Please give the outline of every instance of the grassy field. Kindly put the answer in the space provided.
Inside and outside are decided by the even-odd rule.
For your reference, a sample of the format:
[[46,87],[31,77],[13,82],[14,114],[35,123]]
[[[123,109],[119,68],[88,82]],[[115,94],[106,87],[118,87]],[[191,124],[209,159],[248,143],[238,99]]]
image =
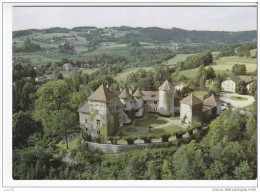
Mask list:
[[[243,64],[246,66],[247,70],[247,72],[254,72],[257,68],[257,60],[254,58],[249,58],[233,56],[229,56],[231,57],[221,57],[210,65],[206,67],[206,68],[210,66],[214,69],[216,73],[227,73],[228,75],[232,75],[232,67],[236,64]],[[198,68],[194,68],[196,69],[192,69],[181,71],[179,72],[179,76],[184,75],[189,78],[191,79],[196,77],[198,70]]]
[[244,64],[246,66],[247,70],[247,72],[254,72],[257,68],[257,60],[252,58],[239,57],[235,56],[231,56],[229,57],[219,57],[221,58],[217,60],[211,65],[210,66],[216,71],[221,71],[232,70],[233,65],[238,64]]
[[185,61],[186,58],[191,55],[195,55],[193,54],[179,54],[177,55],[173,58],[172,58],[165,62],[165,64],[169,65],[173,65],[177,64],[178,61]]
[[162,124],[166,124],[167,122],[164,118],[155,116],[153,115],[147,115],[147,118],[143,120],[137,120],[135,125],[137,126],[146,127],[154,127]]
[[250,49],[250,54],[251,56],[255,56],[257,49],[252,49],[251,51]]
[[125,81],[128,75],[131,73],[138,71],[140,69],[148,70],[152,70],[154,68],[152,67],[134,67],[132,68],[124,69],[123,72],[116,75],[115,79],[119,81]]

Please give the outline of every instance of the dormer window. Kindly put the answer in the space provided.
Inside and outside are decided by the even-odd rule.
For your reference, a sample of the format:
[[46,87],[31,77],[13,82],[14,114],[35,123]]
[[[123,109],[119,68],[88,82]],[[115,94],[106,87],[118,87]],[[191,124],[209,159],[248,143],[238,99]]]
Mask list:
[[96,125],[98,126],[102,125],[101,124],[100,120],[96,120]]

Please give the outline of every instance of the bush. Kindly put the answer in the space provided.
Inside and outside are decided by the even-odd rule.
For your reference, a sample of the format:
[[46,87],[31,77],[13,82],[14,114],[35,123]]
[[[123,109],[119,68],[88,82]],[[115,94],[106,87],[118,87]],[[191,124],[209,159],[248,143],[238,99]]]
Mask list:
[[151,143],[151,140],[155,138],[155,136],[153,135],[144,135],[140,136],[140,139],[144,140],[144,143]]
[[86,133],[82,133],[82,136],[83,140],[87,141],[91,141],[91,135],[90,135]]
[[101,143],[102,137],[100,136],[96,136],[92,138],[92,141],[99,143]]
[[163,142],[168,142],[169,138],[170,138],[171,134],[167,133],[165,133],[161,135],[162,141]]
[[177,139],[181,139],[184,134],[184,131],[180,131],[176,133],[176,137]]
[[119,136],[111,136],[107,139],[112,142],[110,143],[116,145],[117,145],[117,141],[121,139],[120,138]]
[[126,140],[128,145],[130,144],[134,144],[134,141],[138,138],[135,136],[126,136],[122,138],[125,140]]

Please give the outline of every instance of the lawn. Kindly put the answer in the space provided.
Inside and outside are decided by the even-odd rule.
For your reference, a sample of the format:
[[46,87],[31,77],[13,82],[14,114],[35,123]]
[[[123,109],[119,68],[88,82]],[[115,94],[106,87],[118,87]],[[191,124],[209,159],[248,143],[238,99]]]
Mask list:
[[57,147],[61,149],[63,151],[69,152],[71,150],[76,148],[78,143],[80,140],[81,139],[76,138],[78,139],[75,139],[69,142],[68,145],[69,149],[66,148],[66,143],[63,143],[63,141],[60,141],[57,145]]
[[127,130],[125,131],[130,132],[138,132],[137,129],[133,128],[127,128]]
[[230,99],[238,101],[242,101],[249,100],[245,97],[237,96],[233,96],[229,97]]
[[147,133],[147,134],[151,134],[158,135],[166,133],[171,133],[183,130],[184,129],[180,126],[176,125],[169,125],[164,127],[158,128],[156,128]]
[[137,120],[135,125],[137,126],[144,127],[154,127],[160,125],[165,124],[169,121],[165,120],[166,119],[162,117],[158,117],[153,115],[147,115],[147,118],[142,120]]

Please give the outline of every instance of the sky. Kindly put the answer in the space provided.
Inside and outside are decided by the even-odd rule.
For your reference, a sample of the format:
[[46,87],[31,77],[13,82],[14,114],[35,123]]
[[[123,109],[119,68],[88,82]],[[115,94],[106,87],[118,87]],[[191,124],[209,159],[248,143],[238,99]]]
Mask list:
[[13,7],[13,31],[28,29],[38,29],[54,27],[63,27],[70,28],[80,26],[110,27],[115,26],[147,27],[153,27],[170,28],[175,27],[190,30],[200,30],[223,31],[236,31],[257,30],[257,7]]

